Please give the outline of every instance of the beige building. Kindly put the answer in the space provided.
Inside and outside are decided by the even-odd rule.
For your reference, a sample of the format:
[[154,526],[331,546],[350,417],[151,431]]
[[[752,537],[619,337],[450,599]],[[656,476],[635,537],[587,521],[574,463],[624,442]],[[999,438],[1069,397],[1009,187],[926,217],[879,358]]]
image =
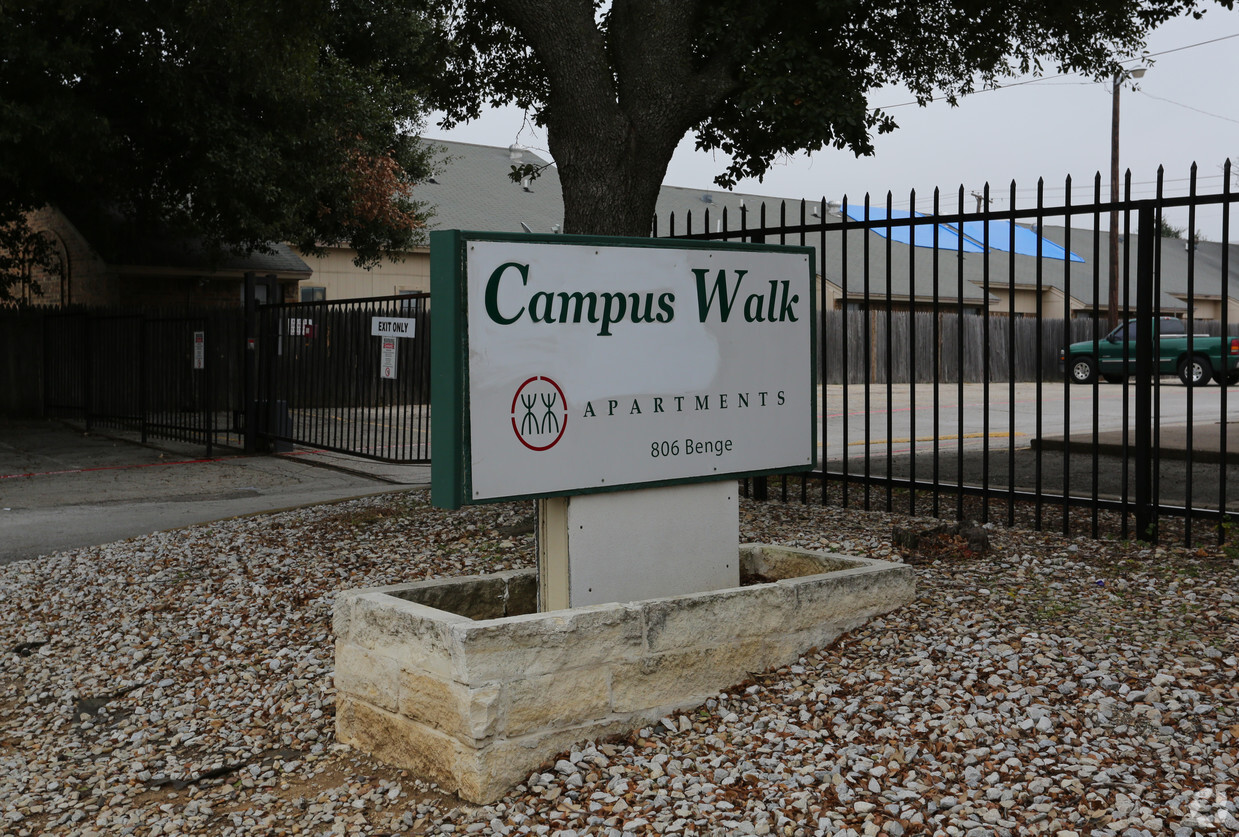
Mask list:
[[333,247],[321,255],[306,255],[296,248],[290,248],[313,270],[313,275],[299,282],[299,299],[306,302],[313,301],[386,296],[410,293],[429,292],[429,247],[422,247],[408,254],[402,261],[384,260],[369,269],[359,268],[354,262],[355,250]]

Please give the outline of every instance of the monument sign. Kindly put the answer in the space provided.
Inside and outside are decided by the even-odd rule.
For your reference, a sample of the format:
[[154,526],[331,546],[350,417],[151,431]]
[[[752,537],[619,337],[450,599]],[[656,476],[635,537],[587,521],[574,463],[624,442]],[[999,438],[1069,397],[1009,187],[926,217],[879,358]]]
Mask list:
[[444,507],[517,498],[560,496],[807,470],[816,465],[815,269],[813,248],[749,244],[443,231],[432,233],[433,355],[433,501]]

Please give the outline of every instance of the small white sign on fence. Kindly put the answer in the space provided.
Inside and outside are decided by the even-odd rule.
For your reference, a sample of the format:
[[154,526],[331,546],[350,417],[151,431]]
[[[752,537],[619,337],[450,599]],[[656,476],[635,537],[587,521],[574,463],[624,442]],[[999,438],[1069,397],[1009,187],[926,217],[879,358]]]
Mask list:
[[416,319],[410,318],[372,317],[372,336],[404,338],[414,338]]
[[205,343],[203,331],[195,331],[193,334],[193,364],[192,368],[197,370],[204,369],[205,365]]
[[288,336],[293,337],[313,337],[315,332],[314,320],[307,318],[289,318],[287,330]]
[[385,337],[382,341],[382,345],[380,367],[380,375],[382,379],[394,380],[397,376],[398,353],[397,352],[397,340],[393,337]]

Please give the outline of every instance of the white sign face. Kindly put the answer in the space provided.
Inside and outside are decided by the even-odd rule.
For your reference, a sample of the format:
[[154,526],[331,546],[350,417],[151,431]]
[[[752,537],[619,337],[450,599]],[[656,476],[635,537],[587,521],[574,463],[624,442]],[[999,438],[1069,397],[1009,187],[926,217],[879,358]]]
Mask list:
[[383,338],[382,343],[380,365],[380,376],[384,379],[396,379],[398,358],[397,347],[397,343],[394,337]]
[[396,318],[372,317],[372,336],[407,338],[413,338],[416,320],[412,318]]
[[763,471],[805,469],[814,463],[813,279],[809,253],[803,250],[684,249],[472,240],[466,243],[468,362],[467,404],[471,478],[470,501],[604,488]]
[[204,369],[205,365],[205,353],[204,332],[196,330],[193,334],[193,369]]
[[292,337],[310,337],[314,336],[314,323],[312,319],[304,318],[288,318],[288,335]]

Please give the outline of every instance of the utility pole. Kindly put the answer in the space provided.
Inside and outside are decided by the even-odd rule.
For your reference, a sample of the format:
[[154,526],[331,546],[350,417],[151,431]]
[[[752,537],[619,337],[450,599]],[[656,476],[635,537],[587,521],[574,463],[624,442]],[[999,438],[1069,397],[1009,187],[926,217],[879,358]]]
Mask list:
[[1123,81],[1129,78],[1139,79],[1144,76],[1147,68],[1139,67],[1129,71],[1121,70],[1114,75],[1112,94],[1112,112],[1110,198],[1111,206],[1109,226],[1109,284],[1107,318],[1108,329],[1112,330],[1118,325],[1119,315],[1119,216],[1118,205],[1119,201],[1120,93]]

